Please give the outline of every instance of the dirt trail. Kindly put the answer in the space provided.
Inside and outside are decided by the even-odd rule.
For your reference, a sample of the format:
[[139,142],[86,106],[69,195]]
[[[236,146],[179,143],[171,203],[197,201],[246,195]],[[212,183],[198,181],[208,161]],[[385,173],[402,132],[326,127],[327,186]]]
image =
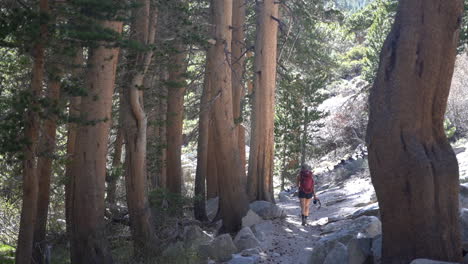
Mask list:
[[307,252],[312,250],[316,242],[320,239],[323,234],[323,229],[328,221],[338,221],[335,228],[339,229],[351,220],[343,220],[348,216],[367,204],[371,203],[374,191],[369,179],[354,178],[347,181],[342,186],[330,188],[317,193],[322,203],[321,209],[311,203],[311,214],[309,217],[309,225],[304,227],[301,223],[299,204],[297,197],[291,197],[282,201],[278,201],[278,205],[284,210],[287,215],[286,219],[279,219],[264,222],[260,228],[265,234],[262,244],[264,252],[259,263],[293,263],[298,264],[305,263]]

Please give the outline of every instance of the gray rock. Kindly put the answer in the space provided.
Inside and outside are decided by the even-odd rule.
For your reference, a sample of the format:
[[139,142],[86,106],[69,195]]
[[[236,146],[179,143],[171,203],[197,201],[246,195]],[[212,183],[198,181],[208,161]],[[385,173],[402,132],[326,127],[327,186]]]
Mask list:
[[253,211],[249,209],[246,215],[242,219],[242,227],[250,227],[261,222],[262,222],[262,218],[259,216]]
[[212,237],[206,233],[198,226],[186,226],[184,230],[184,246],[187,248],[197,248],[199,245],[204,244],[208,244],[212,239]]
[[459,199],[460,201],[460,209],[464,208],[468,208],[468,184],[461,184],[460,187]]
[[244,227],[239,231],[234,240],[234,244],[236,245],[237,249],[241,251],[245,249],[260,247],[260,243],[257,239],[252,231],[249,227]]
[[355,239],[351,239],[347,246],[348,250],[348,263],[351,264],[372,264],[373,260],[371,249],[372,243],[372,239],[370,238],[353,238]]
[[307,264],[311,263],[316,264],[323,264],[327,256],[335,247],[339,242],[337,241],[325,241],[323,242],[319,242],[313,249],[311,254],[307,256],[305,261],[301,261],[300,263],[307,263]]
[[348,224],[340,222],[334,223],[327,225],[323,230],[323,234],[332,233],[327,235],[320,239],[320,241],[334,241],[336,240],[346,245],[351,239],[359,237],[360,238],[371,238],[375,237],[381,233],[381,222],[377,217],[373,216],[361,216],[352,221]]
[[286,202],[290,201],[290,194],[288,192],[284,191],[283,191],[279,193],[278,196],[280,202]]
[[358,210],[352,214],[352,218],[354,219],[364,215],[367,216],[374,216],[379,217],[379,207],[378,203],[373,203],[371,204],[366,206]]
[[266,220],[268,221],[263,221],[260,223],[253,225],[251,228],[258,240],[264,242],[267,238],[266,234],[270,233],[273,228],[274,228],[273,224],[271,220]]
[[454,262],[450,262],[438,261],[426,259],[417,259],[413,260],[410,264],[457,264]]
[[376,237],[375,237],[372,242],[372,249],[371,249],[374,261],[374,264],[379,264],[381,263],[382,251],[382,236],[380,235]]
[[338,242],[334,247],[327,255],[323,263],[324,264],[336,264],[338,263],[343,264],[347,264],[348,262],[348,251],[346,246],[341,243]]
[[460,228],[461,232],[462,244],[463,249],[468,250],[468,209],[464,208],[462,208],[460,212]]
[[255,256],[243,256],[238,254],[234,254],[231,260],[226,263],[229,264],[255,264],[259,262],[260,258],[261,257],[257,255]]
[[243,250],[242,251],[240,254],[243,256],[247,256],[258,255],[262,252],[262,249],[258,247],[254,248],[251,248]]
[[207,215],[209,219],[210,220],[211,220],[215,217],[218,210],[219,198],[220,197],[217,197],[209,199],[206,202],[206,209]]
[[204,257],[209,257],[217,261],[227,261],[231,259],[233,254],[237,252],[237,249],[232,240],[231,236],[228,234],[224,234],[217,237],[209,244],[204,245],[200,245],[198,249],[200,255]]
[[286,216],[285,215],[283,211],[283,210],[276,205],[272,203],[265,201],[256,201],[250,204],[250,209],[254,211],[254,212],[265,220],[278,218]]

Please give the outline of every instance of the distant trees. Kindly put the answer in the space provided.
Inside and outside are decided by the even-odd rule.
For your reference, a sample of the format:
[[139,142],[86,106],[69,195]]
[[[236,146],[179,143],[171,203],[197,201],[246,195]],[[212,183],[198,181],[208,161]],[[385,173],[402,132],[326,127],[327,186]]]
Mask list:
[[459,184],[458,165],[455,155],[444,133],[444,116],[454,67],[460,22],[463,6],[462,0],[444,2],[434,1],[414,1],[400,1],[395,22],[382,50],[379,70],[370,94],[370,112],[367,139],[370,171],[379,202],[383,228],[382,263],[407,263],[416,258],[425,258],[456,262],[460,262],[462,258],[460,240],[458,201]]

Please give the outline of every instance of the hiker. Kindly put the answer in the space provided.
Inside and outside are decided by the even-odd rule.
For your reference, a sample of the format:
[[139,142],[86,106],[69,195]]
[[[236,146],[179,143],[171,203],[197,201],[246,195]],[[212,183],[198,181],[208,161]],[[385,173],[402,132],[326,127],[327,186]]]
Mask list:
[[302,224],[303,226],[307,225],[307,218],[309,214],[309,210],[311,198],[314,197],[314,204],[317,199],[314,189],[314,185],[313,174],[310,168],[307,164],[303,164],[299,175],[297,178],[297,185],[299,190],[299,194],[298,196],[300,200],[301,211],[302,219]]

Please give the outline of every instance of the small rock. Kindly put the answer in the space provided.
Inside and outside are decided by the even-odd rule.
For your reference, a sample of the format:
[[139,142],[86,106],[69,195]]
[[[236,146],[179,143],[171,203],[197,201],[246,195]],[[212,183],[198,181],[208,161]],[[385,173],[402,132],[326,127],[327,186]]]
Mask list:
[[260,247],[260,243],[257,239],[252,231],[249,227],[244,227],[239,231],[234,240],[234,244],[235,244],[238,250],[242,250],[252,248]]
[[240,254],[243,256],[249,256],[256,255],[260,255],[261,251],[262,252],[261,248],[257,247],[255,248],[251,248],[243,250]]
[[338,263],[343,264],[347,264],[348,262],[348,252],[347,247],[343,244],[338,242],[334,247],[327,255],[323,263],[324,264],[336,264]]
[[275,252],[272,254],[273,255],[271,256],[276,258],[281,256],[279,253]]
[[249,209],[246,215],[242,219],[242,227],[250,227],[261,222],[262,222],[262,218],[258,216],[255,212]]
[[254,264],[259,262],[260,256],[257,255],[253,256],[243,256],[238,254],[234,254],[231,260],[226,263],[229,264]]
[[347,248],[348,246],[348,260],[349,264],[369,264],[373,262],[372,254],[371,249],[372,243],[372,239],[370,238],[356,238],[349,241]]
[[434,261],[436,260],[423,259],[417,259],[413,260],[410,264],[458,264],[454,262]]
[[368,205],[358,210],[352,214],[352,218],[354,219],[364,215],[369,216],[374,216],[379,217],[379,207],[378,203],[375,203]]
[[256,201],[250,204],[250,209],[254,211],[254,212],[265,220],[278,218],[286,216],[285,215],[283,211],[283,210],[276,205],[272,203],[265,201]]
[[380,235],[376,237],[375,237],[372,242],[372,247],[371,249],[374,261],[374,264],[379,264],[381,263],[382,249],[382,236]]
[[212,237],[205,232],[198,226],[186,226],[184,230],[184,246],[187,248],[197,248],[199,245],[204,244],[208,244],[212,239]]
[[205,257],[209,257],[215,260],[220,261],[227,261],[231,259],[233,254],[237,252],[237,249],[232,240],[231,236],[228,234],[224,234],[215,238],[210,244],[206,245],[200,245],[198,249],[201,256]]

